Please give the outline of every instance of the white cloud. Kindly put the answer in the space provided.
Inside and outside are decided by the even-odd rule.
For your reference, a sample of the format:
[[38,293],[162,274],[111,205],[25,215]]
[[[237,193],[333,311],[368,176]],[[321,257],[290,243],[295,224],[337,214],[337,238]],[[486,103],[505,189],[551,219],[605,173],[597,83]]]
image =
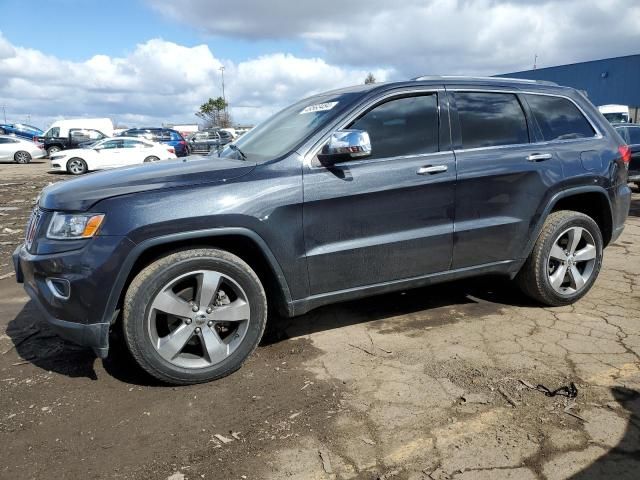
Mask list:
[[[367,70],[333,66],[318,58],[300,58],[284,54],[268,55],[238,63],[224,62],[216,58],[207,45],[188,47],[159,39],[153,39],[138,45],[125,57],[94,56],[83,62],[73,62],[47,55],[37,50],[14,46],[0,32],[0,104],[7,105],[8,121],[24,121],[30,114],[31,122],[45,128],[55,118],[83,116],[107,116],[122,124],[133,125],[158,125],[164,122],[196,121],[194,114],[200,104],[221,94],[219,66],[225,65],[226,94],[234,118],[239,121],[253,123],[300,98],[313,93],[363,82]],[[377,70],[376,75],[381,81],[388,75],[389,71]]]
[[317,51],[320,56],[335,64],[369,68],[373,66],[392,68],[407,78],[421,73],[484,74],[502,73],[530,68],[537,52],[540,66],[545,66],[636,53],[640,44],[640,2],[636,0],[405,0],[398,2],[383,0],[325,0],[318,2],[279,0],[237,0],[233,2],[204,0],[147,0],[148,4],[166,16],[212,35],[234,36],[246,39],[277,38],[298,39]]

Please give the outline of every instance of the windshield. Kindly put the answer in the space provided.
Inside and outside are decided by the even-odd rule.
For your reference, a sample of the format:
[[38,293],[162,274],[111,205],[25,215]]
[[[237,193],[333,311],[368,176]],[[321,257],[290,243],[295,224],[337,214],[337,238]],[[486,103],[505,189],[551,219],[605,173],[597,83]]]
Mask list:
[[[362,94],[359,92],[348,92],[350,93],[330,94],[320,95],[306,99],[286,108],[268,119],[238,139],[234,144],[249,161],[259,162],[275,159],[291,151],[303,141],[333,118],[352,102],[355,97]],[[220,152],[220,156],[238,158],[242,156],[233,146],[227,146]]]
[[603,113],[604,117],[611,123],[627,123],[629,122],[629,118],[627,114],[625,113]]

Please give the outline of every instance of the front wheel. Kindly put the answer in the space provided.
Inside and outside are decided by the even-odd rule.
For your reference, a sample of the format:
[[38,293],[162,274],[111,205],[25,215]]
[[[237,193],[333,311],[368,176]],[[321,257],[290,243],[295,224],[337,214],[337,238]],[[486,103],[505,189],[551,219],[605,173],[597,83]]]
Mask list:
[[23,164],[27,164],[31,162],[32,159],[31,154],[25,151],[19,151],[14,154],[14,162],[16,163]]
[[59,146],[52,146],[47,149],[47,153],[49,158],[56,153],[62,150],[61,149]]
[[86,162],[80,158],[71,158],[67,163],[67,171],[74,175],[80,175],[86,173],[88,169]]
[[578,211],[556,211],[548,217],[529,257],[515,279],[525,294],[542,303],[551,306],[561,306],[573,303],[586,294],[593,285],[600,271],[603,255],[603,243],[601,231],[595,221],[590,217]]
[[182,251],[160,258],[141,271],[132,282],[126,294],[123,311],[123,327],[126,343],[133,356],[142,368],[159,380],[173,384],[191,384],[205,382],[226,376],[238,369],[257,346],[263,334],[267,318],[267,302],[263,286],[254,271],[240,258],[225,251],[214,249],[195,249]]

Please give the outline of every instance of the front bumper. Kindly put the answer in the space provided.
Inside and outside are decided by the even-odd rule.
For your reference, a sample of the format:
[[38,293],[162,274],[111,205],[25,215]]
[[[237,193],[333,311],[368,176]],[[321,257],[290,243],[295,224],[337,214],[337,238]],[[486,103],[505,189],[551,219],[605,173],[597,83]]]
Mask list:
[[[13,252],[13,261],[17,281],[24,284],[25,291],[41,311],[43,318],[59,336],[74,343],[91,348],[99,358],[107,358],[109,347],[109,329],[115,318],[113,311],[109,311],[109,299],[122,263],[134,244],[125,237],[114,237],[107,236],[93,238],[82,248],[61,253],[43,254],[31,254],[22,245]],[[68,286],[68,295],[61,295],[50,280],[61,281]]]

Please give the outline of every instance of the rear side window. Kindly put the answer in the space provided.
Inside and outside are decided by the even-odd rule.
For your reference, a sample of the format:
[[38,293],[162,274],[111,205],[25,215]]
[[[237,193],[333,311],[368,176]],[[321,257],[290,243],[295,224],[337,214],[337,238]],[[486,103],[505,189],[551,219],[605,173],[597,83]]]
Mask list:
[[505,93],[455,92],[454,96],[459,118],[463,149],[530,143],[526,119],[524,112],[515,94]]
[[375,107],[353,122],[348,128],[368,131],[371,140],[372,152],[370,159],[423,154],[437,152],[439,148],[439,123],[436,94],[432,94],[391,100]]
[[568,139],[587,138],[595,136],[595,131],[581,112],[574,103],[565,98],[545,95],[540,95],[524,94],[525,98],[531,109],[533,115],[541,131],[544,141],[563,140]]
[[632,145],[636,145],[640,144],[640,127],[632,127],[634,128],[629,128],[627,129],[627,133],[629,138],[628,142]]

